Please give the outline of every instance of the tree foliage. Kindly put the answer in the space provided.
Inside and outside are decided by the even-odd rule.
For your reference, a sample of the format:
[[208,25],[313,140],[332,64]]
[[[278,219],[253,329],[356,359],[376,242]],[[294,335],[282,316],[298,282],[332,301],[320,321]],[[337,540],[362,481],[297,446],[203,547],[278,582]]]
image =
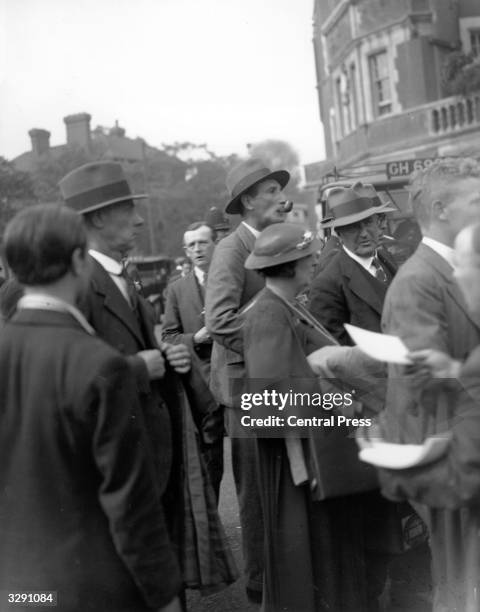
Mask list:
[[480,91],[480,60],[471,54],[466,54],[462,51],[458,50],[451,53],[447,56],[442,68],[442,87],[444,95],[448,96],[459,95],[467,95],[474,92]]
[[17,170],[13,164],[0,156],[0,242],[6,225],[11,218],[20,210],[26,206],[32,205],[37,201],[32,180],[28,173]]

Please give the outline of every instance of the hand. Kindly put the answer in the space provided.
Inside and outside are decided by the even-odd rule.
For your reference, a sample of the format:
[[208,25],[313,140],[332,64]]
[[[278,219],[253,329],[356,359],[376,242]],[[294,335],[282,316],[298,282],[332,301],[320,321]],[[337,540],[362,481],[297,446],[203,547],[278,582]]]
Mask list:
[[162,351],[163,351],[168,362],[177,373],[182,374],[187,373],[191,368],[191,357],[188,348],[183,344],[172,345],[164,342],[161,346]]
[[175,597],[172,601],[165,606],[164,606],[158,609],[157,612],[183,612],[183,610],[182,606],[178,597]]
[[200,344],[207,343],[211,342],[210,334],[208,332],[206,327],[204,326],[195,333],[193,337],[193,340],[195,344]]
[[406,372],[412,375],[425,378],[434,378],[438,379],[451,378],[457,378],[461,367],[461,362],[453,359],[448,355],[440,351],[432,349],[426,349],[410,352],[407,356],[414,362],[406,368]]
[[326,346],[313,352],[307,356],[307,360],[310,366],[316,375],[326,375],[328,376],[331,365],[330,361],[333,359],[335,361],[344,357],[351,352],[351,347],[346,347],[335,345],[330,346]]
[[138,352],[137,355],[143,359],[147,368],[150,380],[159,379],[163,377],[165,373],[165,366],[164,359],[160,350],[156,349],[146,350]]

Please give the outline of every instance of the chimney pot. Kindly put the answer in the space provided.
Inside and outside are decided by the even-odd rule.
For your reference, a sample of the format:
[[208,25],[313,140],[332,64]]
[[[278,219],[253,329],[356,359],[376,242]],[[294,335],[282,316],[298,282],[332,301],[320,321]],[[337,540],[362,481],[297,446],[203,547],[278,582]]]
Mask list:
[[34,128],[28,132],[31,139],[32,146],[32,150],[34,155],[39,156],[48,151],[50,147],[49,138],[50,140],[50,132],[44,129]]
[[90,143],[90,125],[91,115],[87,113],[79,113],[64,117],[64,121],[66,125],[67,139],[67,146],[77,146],[88,150]]

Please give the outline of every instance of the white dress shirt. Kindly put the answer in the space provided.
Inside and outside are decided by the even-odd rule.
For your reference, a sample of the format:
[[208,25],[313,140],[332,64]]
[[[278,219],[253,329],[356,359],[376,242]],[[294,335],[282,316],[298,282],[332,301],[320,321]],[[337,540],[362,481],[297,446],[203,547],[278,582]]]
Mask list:
[[376,267],[372,265],[374,259],[374,255],[367,257],[361,257],[357,255],[351,251],[344,245],[342,246],[347,255],[362,266],[371,275],[375,277],[377,271]]
[[260,231],[259,231],[244,221],[242,221],[243,224],[254,236],[256,238],[260,235]]
[[433,250],[439,255],[454,269],[454,250],[447,245],[431,238],[424,236],[422,239],[422,243],[429,247]]
[[28,294],[21,297],[17,305],[17,309],[29,309],[50,310],[58,312],[69,313],[82,327],[85,331],[91,335],[96,335],[94,330],[87,321],[82,313],[74,306],[65,301],[46,294]]
[[107,272],[124,297],[131,306],[128,291],[126,279],[122,276],[123,270],[123,264],[108,256],[93,249],[89,249],[89,253]]

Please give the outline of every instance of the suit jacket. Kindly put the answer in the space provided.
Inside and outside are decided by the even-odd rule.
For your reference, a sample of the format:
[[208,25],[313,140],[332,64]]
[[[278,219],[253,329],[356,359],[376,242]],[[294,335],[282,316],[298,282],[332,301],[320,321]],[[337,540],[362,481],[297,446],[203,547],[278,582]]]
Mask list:
[[[460,290],[453,277],[453,269],[442,257],[429,247],[422,243],[411,258],[402,266],[387,293],[382,322],[383,332],[400,336],[410,350],[432,348],[445,352],[454,358],[463,360],[480,341],[480,327],[469,313]],[[461,393],[460,385],[446,381],[440,381],[425,388],[416,389],[410,377],[406,376],[403,366],[390,364],[386,408],[383,424],[387,437],[394,442],[421,442],[427,435],[448,429]]]
[[253,249],[255,238],[248,228],[241,223],[235,231],[219,242],[215,249],[208,276],[205,310],[206,326],[214,342],[211,361],[211,378],[210,385],[212,392],[219,403],[232,407],[237,404],[231,382],[242,380],[244,375],[242,323],[241,310],[264,286],[264,279],[257,272],[245,269],[244,262]]
[[460,380],[467,392],[455,406],[455,415],[451,424],[451,440],[445,455],[433,463],[406,470],[379,470],[383,494],[393,500],[410,500],[423,504],[428,508],[427,515],[430,532],[430,543],[436,571],[436,586],[435,609],[475,611],[479,609],[477,595],[480,588],[480,547],[478,537],[480,524],[480,346],[471,353],[461,370]]
[[90,288],[85,305],[85,311],[89,321],[100,337],[124,355],[134,371],[139,399],[147,425],[155,465],[157,472],[157,485],[164,500],[166,515],[174,541],[180,536],[181,526],[178,522],[182,482],[181,473],[183,461],[182,450],[182,409],[180,404],[179,381],[175,373],[166,365],[166,373],[161,380],[150,382],[147,369],[142,359],[136,355],[138,351],[159,348],[154,333],[153,313],[149,304],[139,296],[138,303],[138,318],[134,313],[120,291],[104,268],[94,259]]
[[182,343],[189,347],[192,360],[192,367],[188,375],[183,378],[190,396],[194,420],[205,442],[212,442],[212,436],[216,438],[223,436],[223,415],[221,411],[214,419],[209,416],[218,410],[218,405],[209,388],[210,376],[210,361],[212,349],[212,343],[194,344],[193,335],[204,326],[204,294],[193,271],[186,276],[178,279],[169,285],[167,292],[165,314],[162,329],[163,340],[175,344]]
[[145,611],[167,604],[180,589],[179,567],[171,549],[163,516],[160,497],[156,494],[143,417],[138,405],[133,377],[124,358],[97,338],[89,336],[68,313],[39,310],[21,310],[0,333],[0,499],[0,589],[10,592],[30,590],[57,590],[59,608],[66,612],[89,610]]
[[[310,291],[310,311],[335,337],[343,345],[354,345],[343,326],[346,322],[376,332],[380,332],[383,303],[388,285],[380,282],[355,261],[342,249],[330,259],[330,263],[314,278]],[[390,278],[396,274],[396,267],[393,261],[383,252],[378,252],[378,257]]]

